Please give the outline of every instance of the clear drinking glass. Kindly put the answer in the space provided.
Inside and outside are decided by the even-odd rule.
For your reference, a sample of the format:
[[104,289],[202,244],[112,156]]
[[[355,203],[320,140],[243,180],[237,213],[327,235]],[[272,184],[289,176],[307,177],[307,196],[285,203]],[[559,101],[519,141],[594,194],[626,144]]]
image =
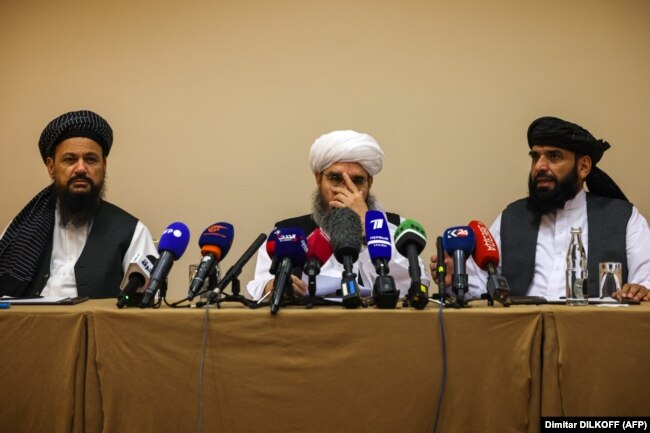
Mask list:
[[[599,297],[602,299],[606,297],[611,297],[616,291],[621,289],[622,273],[622,264],[618,262],[601,262],[599,265]],[[618,302],[622,302],[620,298]]]

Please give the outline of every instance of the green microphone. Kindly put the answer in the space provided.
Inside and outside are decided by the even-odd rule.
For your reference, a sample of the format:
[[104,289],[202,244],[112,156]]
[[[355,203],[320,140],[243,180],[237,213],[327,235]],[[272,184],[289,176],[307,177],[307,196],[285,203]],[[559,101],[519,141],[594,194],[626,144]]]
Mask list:
[[428,289],[421,281],[421,272],[418,259],[419,254],[423,251],[426,245],[426,233],[422,225],[412,219],[407,219],[398,226],[394,234],[395,246],[399,253],[408,259],[409,263],[409,274],[411,278],[411,284],[408,295],[410,305],[417,309],[424,309],[428,302]]

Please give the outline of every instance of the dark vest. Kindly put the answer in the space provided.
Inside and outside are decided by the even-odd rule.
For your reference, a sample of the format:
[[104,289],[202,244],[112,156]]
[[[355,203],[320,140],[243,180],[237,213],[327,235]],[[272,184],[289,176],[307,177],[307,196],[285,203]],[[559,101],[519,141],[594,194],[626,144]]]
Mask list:
[[[119,293],[119,286],[123,276],[122,260],[131,242],[138,220],[120,208],[102,200],[100,205],[84,248],[74,267],[78,296],[94,298],[107,298],[116,297]],[[53,242],[51,236],[45,252],[39,263],[37,272],[27,295],[32,296],[40,294],[49,278]]]
[[[588,238],[588,252],[589,296],[598,296],[598,264],[605,261],[622,263],[622,274],[623,282],[627,282],[628,273],[626,247],[626,227],[632,211],[632,205],[626,201],[598,196],[587,193],[587,217],[589,234]],[[509,282],[512,295],[526,295],[534,276],[536,246],[540,220],[539,216],[527,208],[525,199],[521,199],[507,206],[502,214],[501,225],[502,272]]]

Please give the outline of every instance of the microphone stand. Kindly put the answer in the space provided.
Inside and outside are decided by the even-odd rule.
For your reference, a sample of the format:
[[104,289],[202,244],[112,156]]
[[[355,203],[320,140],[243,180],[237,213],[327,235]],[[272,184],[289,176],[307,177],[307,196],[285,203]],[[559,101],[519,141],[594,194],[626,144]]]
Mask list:
[[342,280],[341,284],[342,290],[342,304],[347,309],[352,309],[357,308],[362,305],[363,302],[360,296],[359,288],[356,279],[357,275],[353,271],[353,260],[351,256],[345,255],[343,258],[344,270],[342,274]]
[[399,293],[396,288],[394,278],[387,273],[389,273],[387,259],[376,259],[375,267],[377,274],[373,287],[373,299],[376,306],[381,309],[393,309],[395,308],[399,298]]

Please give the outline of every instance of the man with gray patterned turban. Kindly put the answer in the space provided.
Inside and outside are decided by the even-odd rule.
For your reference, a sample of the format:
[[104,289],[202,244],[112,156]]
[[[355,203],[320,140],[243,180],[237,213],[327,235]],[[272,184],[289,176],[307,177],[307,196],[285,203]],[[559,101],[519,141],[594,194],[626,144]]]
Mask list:
[[[312,144],[309,156],[309,163],[317,185],[313,198],[311,214],[284,220],[276,223],[274,228],[301,228],[307,236],[319,226],[325,233],[330,233],[333,210],[339,208],[349,208],[359,215],[363,229],[366,211],[370,209],[381,210],[371,191],[375,176],[383,169],[384,153],[375,139],[370,135],[350,130],[339,130],[322,135]],[[259,299],[271,292],[273,285],[273,276],[270,271],[272,261],[263,245],[259,250],[254,280],[248,282],[247,289],[253,299]],[[402,257],[393,247],[392,258],[389,264],[390,271],[402,296],[406,296],[410,281],[407,258]],[[375,268],[371,261],[367,248],[363,247],[353,270],[359,277],[364,286],[371,288],[377,276]],[[343,267],[333,256],[321,266],[320,275],[341,278]],[[293,275],[291,280],[295,296],[304,296],[308,294],[306,281]],[[391,236],[403,219],[397,214],[385,211]],[[422,282],[428,287],[429,280],[421,261]]]
[[[555,300],[565,296],[566,255],[571,237],[571,227],[581,227],[587,256],[589,297],[599,297],[599,262],[620,262],[622,266],[622,289],[612,295],[630,299],[650,301],[650,232],[647,221],[629,201],[617,185],[597,164],[610,146],[606,141],[595,138],[590,132],[578,125],[555,117],[541,117],[530,124],[527,135],[531,165],[528,180],[529,196],[509,204],[490,228],[500,248],[502,271],[509,281],[511,294],[540,296]],[[470,278],[470,292],[478,296],[485,286],[487,277],[471,260],[467,265]],[[432,257],[432,270],[437,258]]]
[[136,253],[157,255],[150,233],[140,221],[118,207],[103,200],[107,158],[113,142],[112,129],[105,119],[93,112],[83,110],[63,114],[49,123],[41,134],[38,146],[52,183],[33,198],[11,222],[0,240],[0,294],[19,297],[40,295],[47,296],[105,298],[119,295],[119,286],[128,265]]

